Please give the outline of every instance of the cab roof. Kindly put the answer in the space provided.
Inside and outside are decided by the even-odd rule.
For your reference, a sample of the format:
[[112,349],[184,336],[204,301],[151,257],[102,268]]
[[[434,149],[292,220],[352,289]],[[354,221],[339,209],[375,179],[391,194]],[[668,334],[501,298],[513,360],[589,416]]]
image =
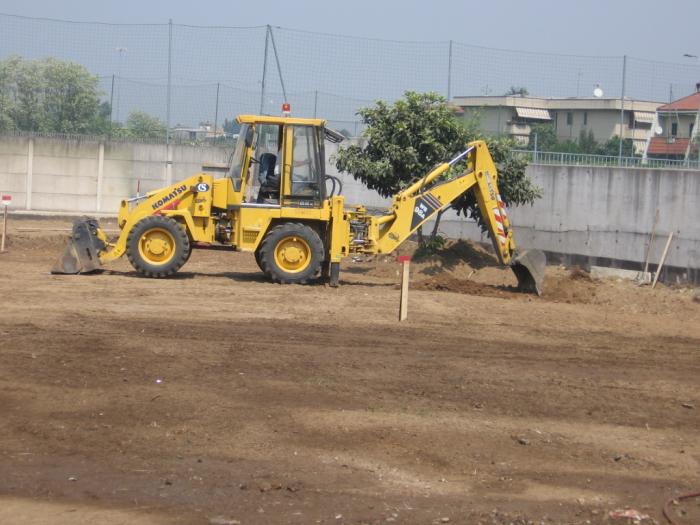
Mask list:
[[322,119],[318,119],[300,118],[280,116],[252,115],[239,115],[236,120],[240,124],[247,123],[251,124],[255,123],[276,124],[284,125],[284,124],[317,126],[315,127],[325,126],[326,121]]

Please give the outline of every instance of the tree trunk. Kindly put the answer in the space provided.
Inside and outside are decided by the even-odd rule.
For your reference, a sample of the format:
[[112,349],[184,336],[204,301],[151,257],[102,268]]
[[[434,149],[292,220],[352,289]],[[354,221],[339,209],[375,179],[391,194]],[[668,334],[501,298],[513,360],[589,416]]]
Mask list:
[[419,245],[425,244],[424,243],[424,239],[422,226],[419,226],[416,231]]
[[445,210],[441,210],[439,211],[438,211],[433,229],[431,233],[430,239],[431,241],[435,239],[438,233],[438,230],[441,218]]

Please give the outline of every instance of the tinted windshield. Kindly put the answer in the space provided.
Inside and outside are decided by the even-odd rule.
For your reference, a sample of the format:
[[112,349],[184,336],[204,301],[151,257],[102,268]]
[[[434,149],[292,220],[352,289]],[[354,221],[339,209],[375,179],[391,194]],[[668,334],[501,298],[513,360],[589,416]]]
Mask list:
[[240,189],[241,179],[241,173],[244,160],[246,147],[245,143],[245,139],[248,133],[249,124],[243,124],[239,131],[238,138],[233,153],[232,152],[228,176],[233,180],[233,185],[236,190]]

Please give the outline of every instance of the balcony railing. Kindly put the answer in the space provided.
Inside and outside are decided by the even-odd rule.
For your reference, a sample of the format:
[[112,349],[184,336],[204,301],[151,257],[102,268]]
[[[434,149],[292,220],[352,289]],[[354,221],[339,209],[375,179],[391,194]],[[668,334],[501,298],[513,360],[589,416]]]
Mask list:
[[670,169],[685,169],[700,170],[700,162],[696,160],[673,160],[636,157],[626,157],[571,153],[534,151],[530,150],[512,150],[515,155],[523,156],[530,163],[544,165],[570,165],[624,167]]

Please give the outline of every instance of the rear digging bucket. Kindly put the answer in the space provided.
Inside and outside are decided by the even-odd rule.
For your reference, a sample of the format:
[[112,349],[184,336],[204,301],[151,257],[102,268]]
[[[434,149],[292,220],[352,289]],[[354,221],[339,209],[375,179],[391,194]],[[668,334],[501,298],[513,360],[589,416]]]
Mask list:
[[542,251],[536,250],[530,250],[523,252],[516,257],[511,264],[511,268],[516,276],[518,283],[518,287],[521,291],[541,295],[542,291],[542,286],[546,264],[546,256]]
[[87,218],[75,220],[70,238],[64,252],[58,260],[51,271],[52,274],[73,274],[84,273],[96,270],[102,265],[99,258],[99,253],[106,248],[105,243],[96,235],[99,229],[99,225],[97,219]]

